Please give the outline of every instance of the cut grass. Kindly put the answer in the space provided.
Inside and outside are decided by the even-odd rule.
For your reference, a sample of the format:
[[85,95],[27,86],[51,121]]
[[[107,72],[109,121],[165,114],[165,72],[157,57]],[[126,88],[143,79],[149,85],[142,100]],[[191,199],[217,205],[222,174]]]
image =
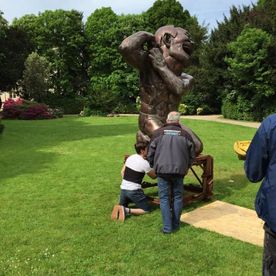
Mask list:
[[[108,275],[113,274],[130,275],[261,275],[262,248],[183,224],[180,231],[172,235],[164,236],[159,231],[162,225],[159,208],[148,215],[130,218],[123,224],[110,221],[110,214],[113,206],[118,200],[120,181],[120,172],[124,154],[134,152],[133,147],[137,125],[137,118],[129,117],[108,118],[94,117],[87,118],[67,117],[62,119],[39,121],[4,121],[5,130],[0,139],[1,154],[0,205],[0,275],[28,275],[32,273],[38,275],[56,274],[61,275]],[[215,163],[215,175],[214,198],[249,208],[253,208],[253,204],[258,185],[251,184],[246,180],[243,170],[243,162],[239,161],[233,150],[233,141],[252,139],[255,129],[212,122],[185,120],[186,124],[194,130],[204,142],[204,153],[214,155]],[[185,208],[189,210],[205,203],[198,203]],[[156,194],[156,188],[145,191]]]

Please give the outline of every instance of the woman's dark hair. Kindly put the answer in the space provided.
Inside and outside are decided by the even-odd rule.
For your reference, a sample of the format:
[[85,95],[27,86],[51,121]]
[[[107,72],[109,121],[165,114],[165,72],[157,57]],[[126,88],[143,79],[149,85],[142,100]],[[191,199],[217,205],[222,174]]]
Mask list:
[[138,154],[142,153],[141,152],[141,150],[145,150],[148,146],[149,143],[147,142],[137,142],[134,146],[137,153]]

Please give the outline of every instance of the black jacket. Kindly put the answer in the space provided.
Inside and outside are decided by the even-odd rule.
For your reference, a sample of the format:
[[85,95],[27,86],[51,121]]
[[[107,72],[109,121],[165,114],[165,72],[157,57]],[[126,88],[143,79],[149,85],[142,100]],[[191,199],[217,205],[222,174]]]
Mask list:
[[161,128],[155,131],[151,141],[149,147],[147,158],[150,164],[154,169],[157,175],[161,176],[164,175],[175,175],[184,176],[187,172],[191,165],[195,157],[194,145],[191,137],[186,131],[182,129],[180,124],[176,123],[172,123],[170,124],[166,124]]

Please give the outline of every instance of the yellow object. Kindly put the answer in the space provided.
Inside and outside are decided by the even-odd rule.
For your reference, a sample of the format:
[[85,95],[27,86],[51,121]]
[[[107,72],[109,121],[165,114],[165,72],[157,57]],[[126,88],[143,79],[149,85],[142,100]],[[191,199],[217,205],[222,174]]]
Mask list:
[[246,153],[248,149],[251,142],[251,140],[246,140],[248,141],[236,141],[234,144],[234,150],[237,154],[239,159],[241,160],[245,160],[246,158]]

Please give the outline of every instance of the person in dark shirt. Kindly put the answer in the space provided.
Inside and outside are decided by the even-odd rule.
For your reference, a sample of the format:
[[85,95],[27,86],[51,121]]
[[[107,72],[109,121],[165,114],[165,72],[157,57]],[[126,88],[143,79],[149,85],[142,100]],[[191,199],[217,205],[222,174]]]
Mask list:
[[[179,122],[180,118],[180,113],[173,111],[168,114],[166,124],[161,128],[154,131],[149,147],[147,158],[157,175],[158,181],[158,188],[163,225],[162,232],[165,233],[170,233],[179,229],[180,225],[180,220],[183,204],[183,180],[189,169],[190,168],[195,157],[195,149],[193,141],[188,132],[183,129]],[[172,190],[172,206],[170,206],[170,190]]]
[[267,117],[262,123],[255,135],[246,154],[245,169],[246,175],[251,182],[258,182],[263,180],[256,197],[255,205],[256,211],[259,217],[265,221],[264,228],[265,233],[264,242],[263,267],[263,275],[276,276],[276,113]]

